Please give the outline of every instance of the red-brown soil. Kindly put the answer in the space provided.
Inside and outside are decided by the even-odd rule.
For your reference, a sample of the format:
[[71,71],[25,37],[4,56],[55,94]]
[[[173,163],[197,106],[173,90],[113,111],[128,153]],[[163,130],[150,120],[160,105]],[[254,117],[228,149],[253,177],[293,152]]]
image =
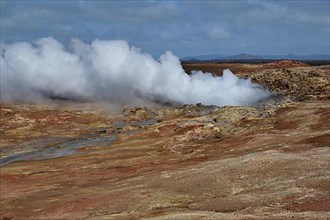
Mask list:
[[[1,160],[17,154],[38,152],[53,147],[63,150],[67,147],[59,143],[77,144],[100,139],[106,140],[79,148],[72,154],[54,158],[19,160],[0,165],[0,218],[5,219],[329,219],[330,213],[330,121],[330,102],[325,98],[328,94],[329,78],[323,76],[328,67],[299,67],[289,69],[294,77],[296,72],[314,72],[309,82],[317,84],[314,88],[304,88],[304,82],[293,88],[290,83],[297,83],[293,77],[287,77],[289,88],[283,94],[283,98],[274,97],[266,102],[254,107],[217,107],[213,108],[200,105],[188,105],[178,108],[163,108],[159,109],[137,108],[126,110],[121,114],[115,115],[84,109],[92,109],[95,104],[89,103],[60,106],[21,104],[1,104],[0,114],[1,150]],[[286,70],[276,70],[264,69],[253,73],[254,79],[269,85],[274,90],[284,82],[266,81],[262,73],[273,74],[275,78],[284,74]],[[117,140],[107,141],[106,136],[116,136]],[[293,98],[302,97],[299,101]]]

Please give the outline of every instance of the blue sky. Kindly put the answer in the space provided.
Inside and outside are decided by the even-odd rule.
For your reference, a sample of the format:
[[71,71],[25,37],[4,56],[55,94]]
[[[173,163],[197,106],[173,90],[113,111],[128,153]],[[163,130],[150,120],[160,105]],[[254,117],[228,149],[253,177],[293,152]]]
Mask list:
[[170,50],[180,57],[207,54],[222,54],[231,55],[241,53],[274,55],[291,53],[300,54],[329,54],[330,20],[330,0],[280,0],[274,1],[258,0],[244,0],[184,1],[157,1],[153,0],[145,1],[112,1],[98,0],[94,1],[40,0],[36,1],[30,0],[1,0],[1,41],[8,43],[19,41],[32,42],[41,37],[52,36],[67,45],[71,38],[79,38],[89,43],[96,38],[104,40],[122,39],[139,48],[157,57],[165,51]]

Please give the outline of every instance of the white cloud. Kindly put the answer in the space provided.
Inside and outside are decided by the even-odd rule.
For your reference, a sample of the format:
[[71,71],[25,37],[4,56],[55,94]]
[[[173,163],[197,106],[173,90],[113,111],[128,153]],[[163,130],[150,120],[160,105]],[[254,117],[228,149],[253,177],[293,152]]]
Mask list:
[[[78,37],[89,42],[96,38],[105,39],[124,39],[147,50],[157,56],[164,51],[169,48],[179,55],[184,55],[219,53],[228,54],[245,52],[252,53],[258,53],[255,51],[276,51],[285,42],[289,42],[285,48],[287,54],[301,48],[307,53],[328,53],[329,37],[329,1],[259,1],[160,1],[156,0],[142,1],[90,1],[86,0],[76,1],[1,1],[1,16],[0,23],[3,42],[27,41],[31,42],[38,38],[48,36],[54,36],[62,42],[67,43],[71,37]],[[305,46],[308,41],[314,41],[313,50]],[[222,42],[226,42],[216,44],[213,42]],[[244,44],[245,48],[239,47]]]
[[155,3],[153,3],[151,4],[137,13],[137,15],[150,19],[163,19],[165,18],[167,20],[172,17],[176,17],[179,15],[179,11],[177,7],[176,6],[175,2],[161,2],[157,4]]
[[218,40],[224,40],[232,37],[233,36],[232,33],[231,33],[224,28],[222,27],[213,26],[213,27],[209,29],[208,34],[208,35],[211,39]]
[[[1,18],[1,28],[8,29],[16,28],[19,29],[36,29],[40,27],[46,22],[47,22],[45,18],[49,19],[49,18],[53,16],[51,12],[49,10],[43,9],[41,10],[35,10],[25,11],[11,15],[11,16]],[[30,20],[33,20],[33,22],[26,22]]]
[[312,25],[329,25],[329,14],[308,13],[308,11],[303,11],[292,7],[288,7],[288,5],[281,5],[274,2],[264,1],[256,1],[250,0],[249,3],[256,6],[250,10],[246,13],[241,16],[239,16],[240,22],[260,23],[274,23],[272,24],[280,23],[284,23],[294,25],[300,24],[307,25],[305,24]]

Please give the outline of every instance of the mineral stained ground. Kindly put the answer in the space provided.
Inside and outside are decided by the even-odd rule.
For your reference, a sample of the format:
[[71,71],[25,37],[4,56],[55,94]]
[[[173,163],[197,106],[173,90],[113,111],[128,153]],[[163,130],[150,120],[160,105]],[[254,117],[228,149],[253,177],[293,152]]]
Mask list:
[[271,89],[274,94],[267,100],[254,106],[246,107],[187,105],[176,107],[150,108],[139,107],[127,109],[115,115],[103,110],[99,103],[72,103],[62,102],[47,104],[18,104],[2,103],[0,113],[1,154],[0,163],[0,188],[1,192],[0,217],[4,219],[330,219],[330,109],[329,66],[309,66],[298,62],[283,61],[269,64],[184,64],[185,69],[195,69],[210,70],[227,66],[235,69],[240,77],[248,76]]

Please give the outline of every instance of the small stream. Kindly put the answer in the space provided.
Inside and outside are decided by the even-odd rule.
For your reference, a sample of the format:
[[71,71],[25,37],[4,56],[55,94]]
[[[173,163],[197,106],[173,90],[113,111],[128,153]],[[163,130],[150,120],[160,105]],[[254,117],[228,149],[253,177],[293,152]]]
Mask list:
[[[98,146],[105,147],[109,146],[113,141],[118,139],[117,136],[119,131],[126,126],[131,125],[148,126],[157,123],[157,120],[153,119],[149,119],[147,120],[135,122],[117,121],[113,123],[115,130],[116,131],[108,135],[100,133],[104,132],[92,134],[86,137],[82,138],[67,140],[68,139],[48,138],[34,141],[31,143],[24,145],[24,149],[31,149],[29,152],[19,153],[5,157],[0,160],[0,166],[13,162],[18,161],[39,160],[55,158],[71,155],[75,153],[79,148]],[[139,132],[144,128],[140,128],[135,130],[131,131],[120,132],[120,133],[131,134]]]
[[113,141],[117,139],[117,135],[99,136],[93,136],[81,139],[68,140],[51,146],[52,147],[47,147],[24,153],[15,154],[4,158],[0,159],[0,165],[4,165],[15,161],[38,160],[56,158],[64,156],[71,155],[75,153],[77,149],[86,147],[97,146],[107,146]]

